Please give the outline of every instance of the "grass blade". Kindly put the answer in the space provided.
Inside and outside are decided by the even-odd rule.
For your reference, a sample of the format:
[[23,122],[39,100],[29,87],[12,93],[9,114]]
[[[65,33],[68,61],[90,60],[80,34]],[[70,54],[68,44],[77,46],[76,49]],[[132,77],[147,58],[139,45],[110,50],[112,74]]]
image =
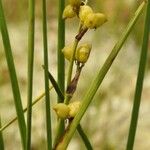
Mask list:
[[48,71],[48,50],[47,35],[47,15],[46,4],[46,0],[42,0],[42,6],[43,22],[43,36],[44,52],[44,64],[45,70],[44,68],[45,84],[45,99],[46,115],[46,120],[47,136],[47,149],[50,150],[52,149],[52,137],[51,122],[51,118],[50,103],[49,87]]
[[[18,119],[17,116],[15,117],[10,121],[4,125],[0,128],[0,132],[4,130],[8,127]],[[45,92],[44,92],[38,96],[32,103],[32,107],[33,106],[38,102],[41,100],[43,100],[41,99],[45,96]],[[26,111],[27,111],[27,107],[23,109],[24,114]],[[50,90],[54,87],[51,86],[49,90]]]
[[143,82],[145,71],[146,63],[147,59],[148,47],[149,36],[150,26],[150,0],[148,0],[146,13],[145,24],[143,40],[141,53],[139,65],[138,75],[136,85],[135,93],[134,98],[134,102],[132,112],[132,114],[130,126],[128,138],[126,150],[132,150],[134,145],[135,136],[137,127],[138,118],[140,105],[141,100],[141,96],[143,87]]
[[68,130],[60,143],[59,142],[57,149],[61,148],[59,149],[65,150],[67,147],[78,125],[88,107],[97,91],[102,82],[104,78],[111,66],[114,60],[121,49],[128,36],[133,28],[135,24],[143,10],[146,2],[143,2],[139,7],[135,13],[135,14],[129,23],[125,31],[119,39],[119,40],[112,50],[101,69],[99,71],[92,83],[87,92],[83,100],[81,107],[79,111],[73,120],[71,124],[69,129]]
[[28,91],[27,96],[28,94],[27,100],[28,98],[27,107],[27,131],[26,135],[27,133],[26,140],[26,150],[32,149],[31,148],[31,134],[32,118],[32,99],[33,83],[33,75],[34,59],[34,39],[35,17],[35,2],[34,0],[30,0],[28,1],[29,5],[29,19],[28,40]]
[[[58,85],[60,88],[60,89],[64,94],[65,84],[65,63],[64,56],[62,52],[63,51],[61,51],[65,44],[65,22],[63,18],[62,20],[62,15],[65,5],[65,0],[59,0],[58,5],[59,8],[58,13],[58,42],[57,55],[58,65],[57,69],[58,75],[57,74],[58,78]],[[58,102],[63,102],[61,98],[59,96],[58,98]]]
[[77,130],[82,139],[84,143],[86,148],[88,149],[86,150],[93,150],[92,146],[88,138],[87,137],[87,136],[84,132],[84,131],[81,126],[80,123],[77,127]]
[[64,100],[64,96],[59,86],[54,78],[50,72],[48,72],[49,80],[50,78],[51,83],[53,86],[59,98],[59,100],[60,98],[62,102]]
[[[60,88],[60,92],[61,90],[64,94],[65,88],[65,61],[64,56],[62,52],[63,51],[61,51],[65,44],[65,20],[63,19],[62,18],[63,11],[65,7],[65,0],[59,0],[58,3],[58,35],[57,52],[57,77],[58,85]],[[64,121],[62,119],[58,124],[60,125],[58,130],[57,133],[59,136],[63,135],[65,127],[64,125]],[[58,103],[63,102],[63,99],[59,96],[58,95],[57,101]]]
[[15,106],[18,119],[19,126],[21,138],[22,144],[23,149],[25,149],[26,133],[26,128],[25,119],[24,117],[22,105],[20,92],[18,83],[17,78],[14,62],[13,58],[12,51],[9,38],[7,27],[6,23],[3,9],[2,5],[2,1],[0,0],[0,26],[3,42],[5,50],[6,57],[9,71],[11,82],[13,95],[14,97]]
[[[0,150],[4,150],[4,142],[3,138],[2,131],[0,131]],[[1,115],[0,117],[0,129],[1,127]]]

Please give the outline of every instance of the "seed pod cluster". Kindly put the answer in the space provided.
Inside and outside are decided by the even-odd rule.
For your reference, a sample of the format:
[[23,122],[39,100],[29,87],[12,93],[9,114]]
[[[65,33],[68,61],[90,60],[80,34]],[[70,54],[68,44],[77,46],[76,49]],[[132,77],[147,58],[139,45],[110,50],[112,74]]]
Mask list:
[[99,27],[107,21],[107,19],[106,15],[105,15],[102,13],[94,13],[91,7],[86,5],[82,6],[80,6],[79,17],[82,23],[85,27],[86,28],[95,29]]
[[67,5],[64,10],[63,13],[63,19],[72,18],[76,16],[76,13],[71,5]]
[[81,103],[80,101],[75,101],[71,103],[70,103],[67,105],[63,103],[59,103],[54,106],[53,108],[59,118],[64,119],[70,118],[74,118],[77,113],[79,110]]
[[66,6],[63,12],[63,17],[62,15],[63,19],[72,18],[76,16],[79,12],[80,7],[81,3],[81,1],[79,0],[69,0],[69,5]]
[[58,117],[63,119],[68,118],[69,112],[70,110],[68,106],[63,103],[59,103],[57,104],[52,108],[55,110],[55,111]]
[[[87,43],[86,43],[84,44],[83,44],[77,48],[75,56],[75,60],[80,63],[86,63],[89,57],[91,51],[92,45]],[[62,51],[66,59],[70,61],[73,53],[73,44],[66,46],[62,49]]]

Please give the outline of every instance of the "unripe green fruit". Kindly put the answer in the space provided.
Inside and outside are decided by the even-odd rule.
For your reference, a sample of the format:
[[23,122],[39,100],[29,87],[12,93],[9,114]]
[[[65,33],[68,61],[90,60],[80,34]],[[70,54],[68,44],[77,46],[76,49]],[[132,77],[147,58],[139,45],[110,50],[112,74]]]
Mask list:
[[62,50],[63,53],[65,58],[70,61],[72,56],[73,50],[73,45],[67,45],[69,46],[65,46]]
[[91,7],[86,5],[82,6],[80,6],[79,17],[81,21],[81,22],[85,22],[84,21],[88,15],[88,14],[93,13],[93,11]]
[[92,13],[88,14],[84,22],[84,25],[88,28],[92,29],[97,28],[103,24],[107,21],[107,19],[105,15],[101,13]]
[[53,108],[55,111],[58,117],[64,119],[68,118],[70,109],[66,104],[62,103],[57,103],[59,104],[56,104]]
[[81,0],[69,0],[69,3],[73,6],[77,7],[80,6],[81,2]]
[[67,5],[64,10],[63,13],[63,19],[72,18],[76,16],[76,13],[71,5]]
[[92,46],[91,44],[84,44],[82,45],[77,49],[75,57],[78,62],[83,63],[84,63],[88,60]]
[[77,113],[78,112],[81,105],[81,102],[79,101],[74,101],[76,102],[69,103],[68,108],[69,106],[70,111],[69,112],[69,116],[70,118],[74,118]]

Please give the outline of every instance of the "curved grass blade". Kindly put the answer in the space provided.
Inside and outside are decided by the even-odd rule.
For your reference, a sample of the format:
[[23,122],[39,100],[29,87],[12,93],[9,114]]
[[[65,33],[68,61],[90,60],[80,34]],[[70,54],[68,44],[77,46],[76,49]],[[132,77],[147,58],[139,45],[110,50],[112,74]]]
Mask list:
[[14,62],[13,58],[12,51],[11,47],[8,33],[7,26],[5,19],[4,13],[2,5],[2,1],[0,0],[0,27],[3,41],[6,57],[9,71],[11,82],[12,90],[14,98],[15,106],[18,119],[19,126],[21,138],[22,144],[23,149],[25,149],[26,137],[26,128],[25,119],[24,117],[22,105],[20,92],[18,83],[17,78]]
[[42,11],[43,27],[43,37],[44,59],[44,63],[45,69],[44,69],[45,85],[45,100],[46,116],[46,121],[47,137],[47,149],[50,150],[52,149],[52,136],[51,121],[51,114],[50,107],[51,109],[50,102],[49,87],[48,71],[48,47],[47,32],[47,13],[46,4],[46,0],[42,0]]
[[27,133],[26,140],[26,150],[32,149],[31,148],[31,134],[32,118],[32,99],[33,83],[33,75],[34,59],[34,38],[35,22],[35,0],[30,0],[28,1],[29,5],[29,19],[28,40],[28,86],[27,101],[28,99],[27,106],[27,131],[26,135]]
[[130,126],[128,138],[126,150],[132,150],[134,145],[135,136],[137,127],[139,111],[141,99],[142,92],[143,86],[143,82],[145,71],[147,58],[148,48],[149,35],[150,27],[150,0],[148,0],[146,14],[145,22],[144,33],[142,47],[140,59],[139,66],[138,75],[136,85],[135,93],[134,98],[134,102],[132,112],[132,114]]
[[60,149],[64,150],[68,148],[67,147],[78,125],[88,107],[97,91],[102,82],[104,78],[111,66],[114,60],[118,54],[126,40],[133,28],[135,24],[143,10],[146,3],[147,2],[143,2],[139,7],[135,13],[135,14],[129,23],[125,31],[119,39],[119,40],[114,47],[105,62],[101,69],[99,71],[92,83],[84,97],[83,100],[81,107],[79,111],[73,120],[70,126],[70,127],[64,136],[62,140],[58,145],[56,149]]

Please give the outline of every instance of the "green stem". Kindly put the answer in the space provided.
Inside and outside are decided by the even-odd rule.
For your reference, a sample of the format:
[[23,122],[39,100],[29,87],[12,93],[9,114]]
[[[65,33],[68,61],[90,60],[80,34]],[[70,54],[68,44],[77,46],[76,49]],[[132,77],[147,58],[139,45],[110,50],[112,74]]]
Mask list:
[[135,13],[135,14],[129,23],[125,31],[119,39],[119,40],[112,50],[101,69],[99,71],[92,83],[84,97],[82,103],[81,107],[80,107],[79,111],[73,120],[70,126],[70,127],[64,136],[62,140],[58,145],[56,149],[58,150],[59,149],[63,150],[67,149],[67,147],[78,125],[88,107],[97,91],[102,82],[104,78],[111,66],[114,60],[118,54],[127,38],[134,26],[139,17],[143,10],[145,5],[145,2],[143,2],[139,7]]
[[[58,78],[58,85],[61,91],[64,93],[65,85],[65,63],[64,56],[61,50],[62,50],[65,44],[65,21],[66,20],[62,19],[62,14],[65,7],[65,0],[59,0],[58,7],[59,7],[58,14],[58,46],[57,53],[58,67],[58,71],[57,69],[58,75],[57,74]],[[62,99],[61,100],[58,96],[58,103],[63,102]]]
[[26,128],[25,119],[24,117],[22,105],[20,92],[18,83],[17,78],[14,62],[13,55],[12,56],[12,51],[9,38],[7,27],[6,23],[3,9],[2,5],[2,1],[0,0],[0,26],[3,42],[5,50],[6,57],[9,71],[11,82],[12,89],[13,93],[14,99],[18,120],[20,132],[22,144],[23,149],[25,149],[26,137]]
[[[3,138],[2,131],[0,131],[0,150],[4,150],[4,142]],[[1,115],[0,117],[0,129],[1,127]]]
[[32,118],[32,98],[33,82],[33,75],[34,59],[34,32],[35,28],[34,30],[35,22],[35,2],[34,0],[30,0],[28,1],[29,5],[29,19],[28,40],[28,91],[27,96],[28,94],[27,112],[27,131],[26,135],[27,133],[26,140],[26,150],[30,150],[31,148],[31,134]]
[[46,114],[46,120],[47,136],[47,149],[50,150],[52,149],[52,136],[51,123],[51,119],[50,102],[49,87],[48,71],[48,51],[47,36],[47,15],[46,4],[46,0],[44,0],[42,1],[42,5],[43,21],[43,36],[44,52],[44,64],[45,70],[44,68],[45,84],[45,98],[46,96],[45,100]]
[[[15,117],[10,121],[4,125],[0,128],[0,132],[4,130],[8,127],[18,119],[17,116]],[[45,96],[45,92],[44,92],[36,98],[32,103],[32,107],[33,106],[38,102],[41,100],[43,100],[41,99]],[[24,114],[26,111],[27,111],[27,107],[23,109]],[[54,87],[51,86],[49,90],[50,90]]]
[[[73,47],[73,52],[70,63],[68,71],[67,85],[68,87],[71,81],[72,74],[74,61],[76,51],[79,41],[76,39],[75,39]],[[67,103],[67,102],[68,101],[64,102]]]
[[[58,86],[63,93],[64,93],[65,89],[65,61],[64,56],[61,50],[62,50],[65,45],[65,20],[63,19],[62,18],[63,11],[65,7],[65,0],[59,0],[58,3],[58,39],[57,56],[58,63],[57,66],[57,74],[58,82]],[[57,129],[57,133],[58,137],[62,136],[64,132],[65,127],[64,122],[63,120],[59,122],[60,125],[58,131]],[[59,103],[64,101],[64,99],[62,99],[62,98],[58,96],[57,101]]]
[[[73,52],[71,60],[68,71],[67,85],[67,88],[71,82],[72,73],[73,69],[74,60],[76,51],[79,41],[76,39],[75,39],[73,47]],[[67,104],[69,103],[70,97],[66,92],[65,97],[64,103]]]
[[93,150],[92,146],[88,138],[87,137],[87,136],[84,132],[84,131],[81,126],[80,123],[77,127],[77,130],[80,136],[81,136],[84,143],[87,149],[88,150]]
[[145,71],[146,63],[147,59],[148,47],[149,36],[150,26],[150,0],[148,0],[146,14],[145,24],[143,40],[141,53],[139,65],[138,75],[136,84],[136,88],[134,98],[134,102],[132,112],[132,114],[130,126],[128,137],[127,145],[126,150],[132,150],[134,145],[135,136],[137,127],[139,111],[141,101],[141,97],[143,86],[143,82]]

